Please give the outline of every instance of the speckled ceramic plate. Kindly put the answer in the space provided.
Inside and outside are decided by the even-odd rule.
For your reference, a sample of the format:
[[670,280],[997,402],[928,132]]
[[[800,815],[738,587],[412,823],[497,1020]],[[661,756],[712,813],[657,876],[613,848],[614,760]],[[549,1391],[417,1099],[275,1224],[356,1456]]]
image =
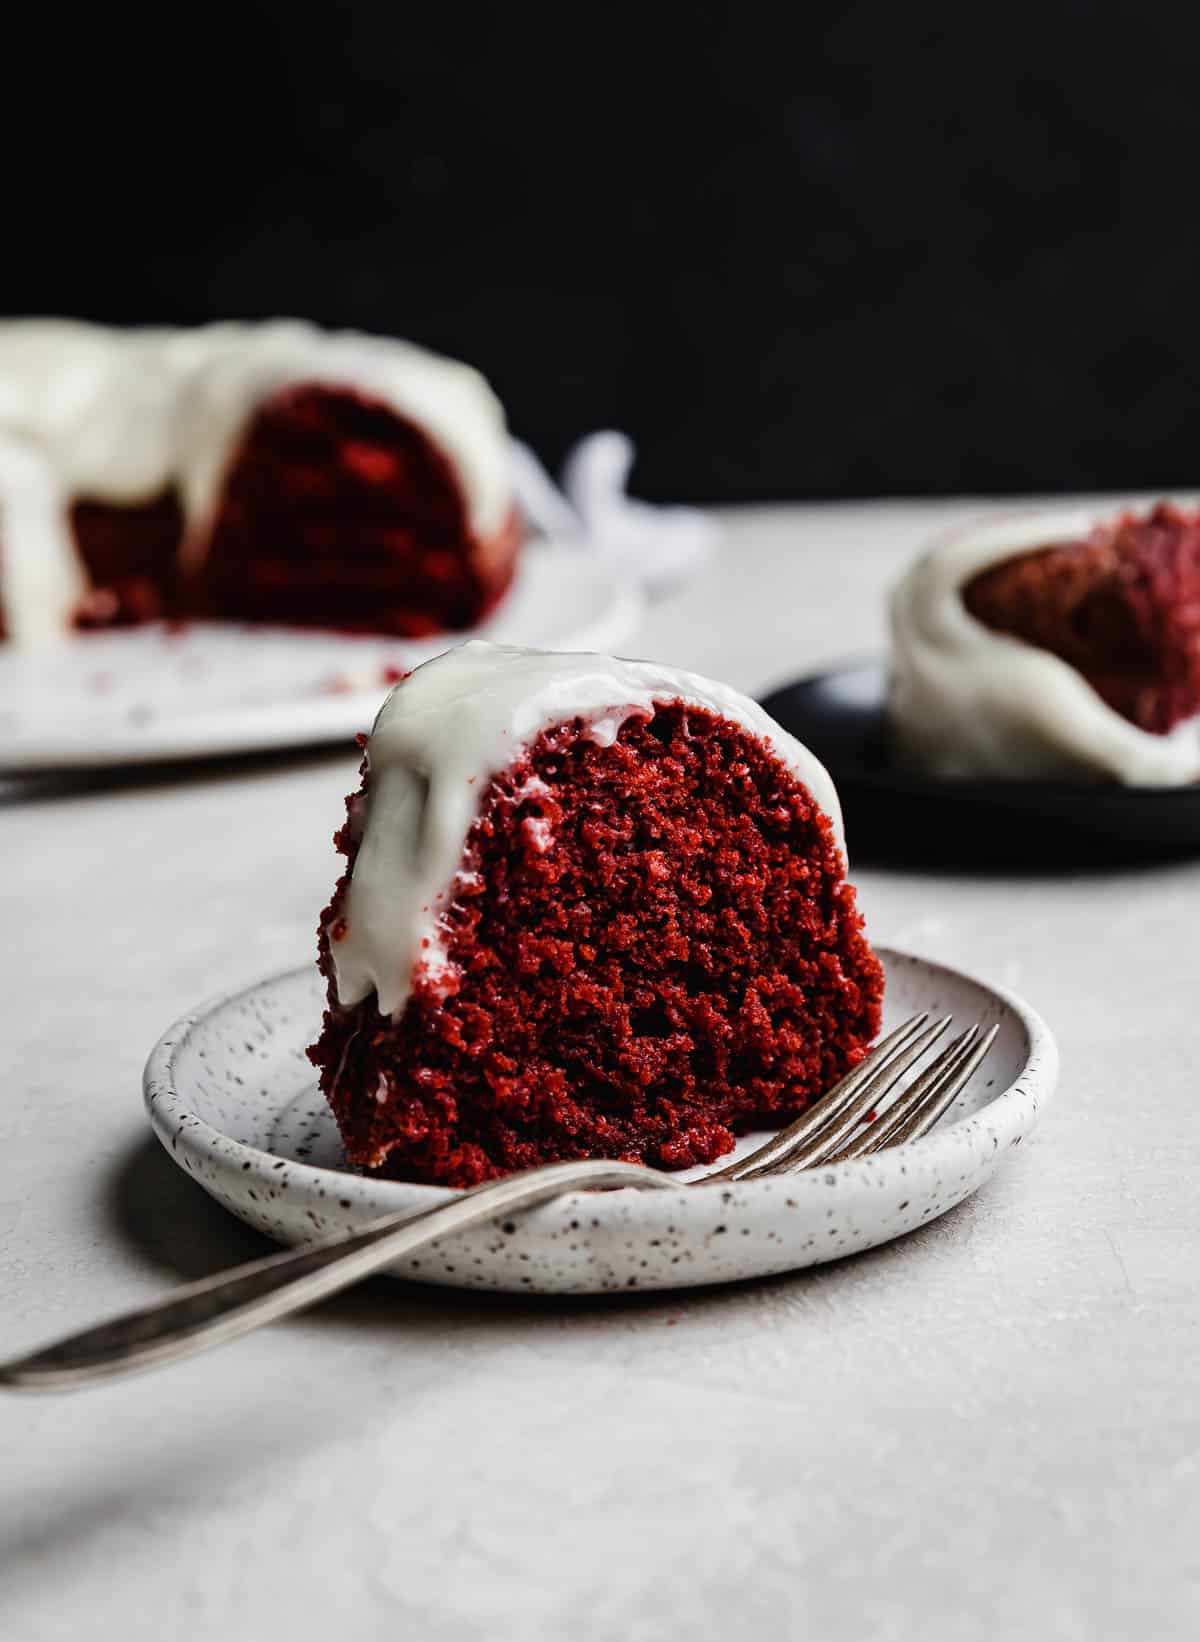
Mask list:
[[412,641],[216,623],[187,624],[176,630],[157,623],[144,628],[75,636],[50,649],[28,653],[0,645],[0,771],[20,773],[159,762],[275,750],[345,740],[368,728],[397,670],[406,670],[472,636],[548,649],[610,651],[625,644],[641,613],[641,594],[598,559],[577,548],[538,541],[524,549],[513,589],[490,620],[472,632]]
[[[573,1194],[509,1220],[450,1238],[393,1267],[396,1275],[432,1283],[520,1292],[589,1293],[684,1287],[763,1276],[820,1263],[886,1242],[939,1216],[979,1188],[1029,1132],[1055,1087],[1058,1057],[1053,1038],[1035,1011],[1013,995],[944,966],[881,948],[887,975],[885,1028],[924,1008],[1000,1029],[991,1056],[932,1135],[867,1160],[713,1189],[671,1191]],[[155,1047],[145,1070],[145,1097],[153,1128],[173,1161],[232,1213],[279,1242],[298,1243],[405,1207],[420,1210],[451,1196],[447,1189],[363,1178],[345,1167],[336,1129],[303,1053],[319,1027],[323,989],[313,966],[306,966],[221,999],[178,1021]],[[751,1135],[741,1143],[747,1150],[765,1138]]]

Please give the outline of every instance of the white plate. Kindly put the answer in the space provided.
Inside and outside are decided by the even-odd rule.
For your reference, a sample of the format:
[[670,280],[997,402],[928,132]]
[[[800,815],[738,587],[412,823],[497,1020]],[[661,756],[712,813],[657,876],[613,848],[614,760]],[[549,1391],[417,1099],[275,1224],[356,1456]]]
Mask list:
[[513,588],[493,617],[473,631],[414,641],[219,623],[186,624],[176,630],[161,625],[75,636],[47,650],[31,652],[0,644],[0,770],[11,773],[88,768],[274,750],[346,739],[368,728],[389,686],[388,670],[406,670],[472,636],[548,649],[609,651],[626,642],[641,612],[639,589],[617,581],[606,565],[578,549],[537,542],[524,549]]
[[[1000,1026],[991,1056],[941,1124],[930,1136],[870,1159],[718,1188],[572,1194],[506,1221],[459,1234],[394,1265],[394,1274],[424,1282],[519,1292],[588,1293],[684,1287],[762,1276],[824,1262],[883,1243],[936,1217],[976,1190],[1030,1130],[1056,1083],[1058,1058],[1053,1039],[1038,1015],[1017,997],[949,968],[887,949],[877,949],[887,971],[885,1028],[921,1009],[953,1013],[958,1022]],[[297,1243],[352,1227],[382,1212],[429,1207],[453,1195],[448,1189],[373,1179],[345,1171],[338,1135],[303,1052],[319,1029],[324,990],[314,966],[306,966],[224,998],[177,1022],[154,1049],[145,1072],[145,1095],[152,1126],[172,1159],[236,1216],[279,1242]],[[747,1136],[738,1149],[747,1150],[764,1137]]]

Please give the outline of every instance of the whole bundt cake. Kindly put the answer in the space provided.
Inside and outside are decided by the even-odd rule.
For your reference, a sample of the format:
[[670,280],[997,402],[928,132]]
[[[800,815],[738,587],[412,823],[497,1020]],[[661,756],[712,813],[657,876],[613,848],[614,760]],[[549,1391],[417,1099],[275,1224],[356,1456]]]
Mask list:
[[326,332],[297,321],[121,332],[72,321],[0,323],[0,636],[31,646],[75,629],[131,624],[158,618],[217,618],[418,637],[473,626],[498,602],[512,578],[520,531],[511,488],[509,444],[500,405],[476,371],[395,339]]

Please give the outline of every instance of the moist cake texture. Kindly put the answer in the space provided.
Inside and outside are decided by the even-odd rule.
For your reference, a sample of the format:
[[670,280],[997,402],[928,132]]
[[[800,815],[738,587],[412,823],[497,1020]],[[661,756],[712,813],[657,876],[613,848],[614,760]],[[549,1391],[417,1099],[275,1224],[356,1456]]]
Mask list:
[[[743,699],[685,675],[587,657],[552,657],[557,705],[538,707],[534,720],[576,696],[581,710],[518,732],[501,766],[479,773],[452,875],[398,946],[412,962],[396,996],[382,969],[366,988],[360,964],[338,964],[364,916],[386,924],[387,875],[373,877],[369,904],[357,876],[368,853],[379,861],[378,823],[409,829],[404,849],[419,851],[429,812],[404,806],[373,814],[373,781],[391,778],[368,746],[362,787],[336,840],[348,866],[320,923],[319,950],[330,998],[321,1038],[310,1052],[353,1163],[399,1178],[464,1186],[534,1164],[577,1157],[623,1158],[672,1169],[712,1161],[731,1148],[738,1132],[791,1118],[859,1060],[877,1032],[884,977],[864,936],[836,827],[836,804],[820,766]],[[374,739],[387,742],[386,713],[422,719],[436,668],[453,718],[473,712],[476,694],[530,663],[531,692],[538,690],[538,657],[472,644],[419,670],[397,688]],[[809,770],[832,815],[796,773]],[[595,663],[611,668],[596,699]]]

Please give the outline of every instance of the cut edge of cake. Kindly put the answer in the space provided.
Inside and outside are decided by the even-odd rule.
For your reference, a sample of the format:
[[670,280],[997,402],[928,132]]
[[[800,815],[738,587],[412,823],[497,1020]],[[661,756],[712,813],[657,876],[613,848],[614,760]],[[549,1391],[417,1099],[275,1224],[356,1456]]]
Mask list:
[[1067,543],[1083,543],[1118,522],[1113,508],[1072,510],[1002,516],[946,534],[914,563],[895,586],[890,601],[891,640],[888,715],[893,753],[900,763],[944,779],[1107,780],[1133,786],[1172,787],[1200,780],[1200,715],[1178,721],[1165,735],[1142,728],[1109,704],[1079,669],[1052,651],[986,625],[967,608],[966,589],[982,575],[1007,562]]
[[[369,514],[376,501],[364,461],[351,465],[360,482],[345,528],[367,543],[359,577],[373,583],[342,627],[415,636],[475,624],[499,600],[511,578],[520,537],[504,414],[479,372],[397,339],[325,331],[302,321],[229,322],[186,330],[114,330],[77,321],[16,320],[0,323],[0,634],[19,645],[44,645],[77,628],[168,618],[271,619],[270,583],[286,586],[287,556],[263,569],[260,587],[242,595],[234,578],[209,575],[209,550],[220,533],[228,486],[262,417],[304,389],[355,400],[395,423],[398,512],[371,539]],[[405,429],[412,451],[427,449],[457,498],[427,556],[407,517],[403,470]],[[282,625],[338,626],[322,617],[322,588],[338,586],[338,546],[313,557],[314,598],[296,597],[278,619]],[[298,522],[293,560],[305,569],[304,529],[320,532],[320,498],[307,522],[298,501],[306,476],[299,470],[289,498]],[[458,560],[464,570],[458,595],[439,601],[435,595]],[[290,489],[276,474],[271,490],[287,503]],[[121,527],[131,544],[122,564]]]
[[324,1031],[311,1052],[353,1164],[457,1186],[565,1156],[622,1156],[673,1168],[713,1160],[747,1127],[788,1119],[859,1059],[877,1032],[883,974],[866,941],[846,872],[837,794],[819,761],[742,694],[688,672],[598,656],[545,654],[471,642],[416,670],[388,698],[365,750],[363,779],[337,843],[350,862],[320,923],[321,964],[330,988]]

